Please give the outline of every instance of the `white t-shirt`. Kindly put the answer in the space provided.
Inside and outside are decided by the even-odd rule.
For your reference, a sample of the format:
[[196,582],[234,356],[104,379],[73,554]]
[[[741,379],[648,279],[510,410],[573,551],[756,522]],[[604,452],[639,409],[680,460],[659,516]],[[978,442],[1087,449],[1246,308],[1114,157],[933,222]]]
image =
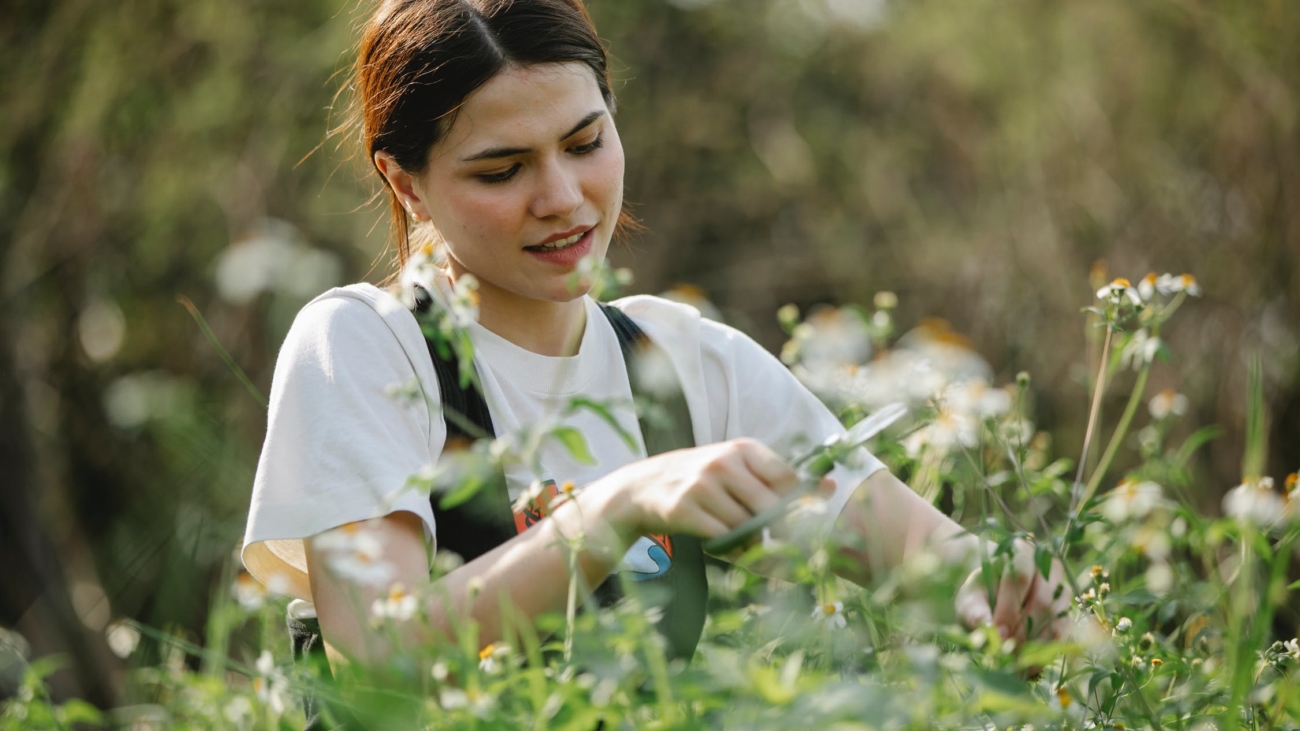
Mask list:
[[[428,496],[403,488],[409,477],[434,464],[443,450],[447,428],[437,408],[439,390],[430,355],[416,319],[395,297],[371,284],[356,284],[327,291],[302,308],[283,343],[273,375],[267,433],[256,473],[242,556],[247,569],[261,582],[310,601],[302,539],[345,524],[407,510],[419,516],[436,546],[437,528]],[[750,436],[791,457],[843,429],[838,419],[775,358],[741,331],[700,317],[695,308],[650,296],[632,296],[612,303],[632,318],[669,359],[688,403],[696,445]],[[596,464],[582,464],[558,440],[549,440],[541,450],[541,475],[522,465],[506,471],[512,501],[539,478],[583,486],[645,455],[627,373],[615,332],[595,301],[584,297],[588,319],[577,356],[551,357],[529,352],[475,323],[470,328],[476,367],[498,437],[546,419],[556,419],[575,394],[612,405],[618,424],[636,439],[637,449],[632,451],[614,428],[592,411],[582,410],[563,421],[583,432]],[[855,468],[838,467],[831,474],[839,489],[829,502],[828,519],[833,521],[856,487],[883,464],[864,450]],[[653,544],[644,539],[635,544],[621,566],[625,571],[654,572]],[[402,389],[422,388],[428,399],[394,397]]]

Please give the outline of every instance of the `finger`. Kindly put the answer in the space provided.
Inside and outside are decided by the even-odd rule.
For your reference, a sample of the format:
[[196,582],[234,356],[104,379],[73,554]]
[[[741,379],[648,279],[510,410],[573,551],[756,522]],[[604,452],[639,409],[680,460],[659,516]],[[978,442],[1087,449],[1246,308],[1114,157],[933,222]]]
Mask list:
[[819,496],[825,499],[831,499],[835,494],[838,487],[836,480],[830,477],[823,477],[818,488]]
[[670,526],[670,533],[678,531],[708,539],[720,536],[728,532],[730,527],[701,507],[696,507],[679,520],[676,525]]
[[988,594],[980,578],[980,572],[976,571],[969,576],[958,591],[955,606],[959,621],[969,629],[974,629],[992,624],[993,620],[992,611],[989,604]]
[[776,503],[781,498],[768,485],[749,472],[739,472],[725,476],[723,483],[728,493],[738,502],[747,509],[751,515],[756,515]]
[[753,439],[742,439],[737,442],[740,453],[750,471],[759,479],[779,494],[786,494],[798,484],[797,475],[787,462],[765,445]]
[[730,529],[742,523],[752,517],[752,513],[732,496],[728,489],[721,484],[710,484],[697,491],[696,500],[702,508]]
[[1023,641],[1025,630],[1022,609],[1025,604],[1027,594],[1033,583],[1035,569],[1032,564],[1033,554],[1028,550],[1016,550],[1007,564],[998,586],[993,614],[993,622],[1005,637]]

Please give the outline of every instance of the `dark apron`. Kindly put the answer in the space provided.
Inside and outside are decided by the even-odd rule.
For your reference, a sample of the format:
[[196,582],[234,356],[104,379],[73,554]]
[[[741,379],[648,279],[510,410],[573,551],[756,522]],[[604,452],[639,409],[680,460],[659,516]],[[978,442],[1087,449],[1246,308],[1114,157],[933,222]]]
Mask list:
[[[668,659],[691,659],[702,632],[707,600],[707,585],[700,539],[694,536],[674,534],[661,544],[670,546],[671,560],[666,570],[651,578],[634,580],[641,596],[659,597],[662,614],[655,626],[665,640]],[[519,534],[503,471],[463,503],[444,511],[439,505],[441,494],[430,495],[437,528],[437,550],[451,550],[469,562]],[[689,411],[680,387],[670,396],[650,397],[640,389],[637,374],[637,353],[656,347],[630,317],[614,306],[599,305],[616,332],[637,405],[648,404],[652,410],[639,409],[638,421],[648,456],[695,446]],[[447,435],[446,445],[473,443],[466,422],[490,439],[495,436],[491,415],[482,393],[472,384],[462,385],[459,362],[453,349],[439,345],[426,328],[426,342],[437,375]],[[300,663],[310,665],[319,678],[331,679],[317,620],[289,618],[288,623],[294,657]],[[343,709],[332,705],[327,713],[336,723],[327,722],[320,699],[308,694],[303,701],[307,719],[306,731],[360,729]],[[597,606],[610,607],[625,595],[623,572],[609,576],[592,594]],[[436,317],[427,293],[417,289],[417,319]]]

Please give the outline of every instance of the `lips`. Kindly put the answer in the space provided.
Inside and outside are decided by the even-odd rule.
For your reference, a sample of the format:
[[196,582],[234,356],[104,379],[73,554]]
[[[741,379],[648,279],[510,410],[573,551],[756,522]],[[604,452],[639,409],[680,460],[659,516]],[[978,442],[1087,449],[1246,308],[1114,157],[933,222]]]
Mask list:
[[558,251],[577,244],[586,233],[595,227],[588,226],[572,228],[566,231],[562,231],[552,235],[539,244],[525,247],[525,249],[532,251]]
[[535,259],[549,264],[567,267],[575,266],[581,259],[593,250],[594,229],[586,229],[543,244],[525,247],[525,251]]

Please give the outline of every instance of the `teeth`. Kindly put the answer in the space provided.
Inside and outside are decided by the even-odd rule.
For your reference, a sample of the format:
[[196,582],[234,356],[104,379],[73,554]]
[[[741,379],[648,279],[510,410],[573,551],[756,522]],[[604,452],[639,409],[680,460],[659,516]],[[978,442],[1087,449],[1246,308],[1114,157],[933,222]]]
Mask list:
[[565,248],[577,243],[586,232],[581,232],[570,237],[539,246],[538,248],[545,251],[553,251]]

